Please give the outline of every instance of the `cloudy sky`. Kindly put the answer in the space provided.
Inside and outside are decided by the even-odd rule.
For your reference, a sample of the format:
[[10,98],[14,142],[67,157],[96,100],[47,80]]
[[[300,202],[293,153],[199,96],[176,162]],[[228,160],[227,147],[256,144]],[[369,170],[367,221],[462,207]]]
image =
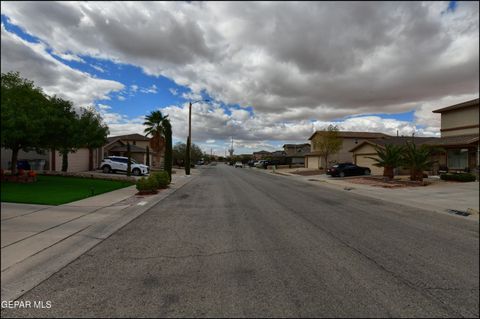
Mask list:
[[1,72],[15,71],[32,80],[48,94],[56,94],[73,101],[77,107],[93,105],[101,112],[113,135],[143,132],[143,116],[158,108],[172,119],[175,141],[185,141],[188,127],[188,102],[204,99],[211,101],[196,103],[193,108],[192,137],[205,151],[223,155],[233,135],[236,154],[279,149],[285,143],[304,143],[315,129],[322,129],[332,122],[344,130],[382,132],[391,134],[439,136],[439,117],[432,110],[479,97],[479,2],[296,2],[7,2],[1,1]]

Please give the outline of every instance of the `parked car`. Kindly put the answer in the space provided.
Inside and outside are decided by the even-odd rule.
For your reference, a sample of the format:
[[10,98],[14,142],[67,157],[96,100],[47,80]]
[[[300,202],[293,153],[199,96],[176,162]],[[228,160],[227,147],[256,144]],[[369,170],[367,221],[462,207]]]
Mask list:
[[[104,173],[108,173],[112,172],[114,173],[118,171],[122,172],[126,172],[127,170],[128,157],[110,156],[103,159],[100,165],[100,167]],[[142,164],[137,163],[135,160],[131,159],[131,171],[133,175],[137,176],[147,174],[149,173],[149,166]]]
[[204,165],[204,161],[203,160],[199,160],[198,162],[197,160],[197,165]]
[[279,165],[283,165],[283,162],[279,160],[266,160],[261,163],[261,168],[267,169],[268,166],[273,166],[273,165],[277,166]]
[[356,164],[350,163],[341,163],[334,165],[328,169],[327,170],[326,174],[335,177],[355,176],[360,175],[370,175],[371,172],[369,168],[357,166]]
[[237,161],[234,166],[236,169],[238,167],[243,168],[243,166],[242,162]]
[[249,160],[247,163],[248,166],[250,167],[254,167],[254,166],[256,162],[253,160]]
[[265,160],[258,160],[260,161],[256,162],[255,167],[260,168],[264,168],[263,163],[267,161]]

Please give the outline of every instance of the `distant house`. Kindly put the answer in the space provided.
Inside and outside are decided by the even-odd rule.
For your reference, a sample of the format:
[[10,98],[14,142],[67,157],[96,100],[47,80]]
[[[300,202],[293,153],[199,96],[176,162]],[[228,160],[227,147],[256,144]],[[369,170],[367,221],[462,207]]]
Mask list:
[[291,164],[300,164],[304,165],[305,163],[305,155],[311,152],[311,148],[310,144],[306,143],[303,144],[284,144],[283,147],[285,153],[288,158],[290,158]]
[[265,159],[270,156],[271,156],[271,152],[265,151],[264,150],[257,152],[253,152],[253,159],[256,161],[260,160]]
[[339,131],[338,135],[342,140],[342,148],[338,153],[330,155],[328,158],[329,163],[324,163],[324,159],[318,150],[315,146],[315,140],[327,132],[325,131],[315,131],[309,139],[311,142],[311,152],[306,154],[305,155],[305,167],[318,169],[321,168],[326,168],[336,163],[349,162],[353,162],[353,157],[350,151],[353,147],[365,141],[370,140],[383,139],[391,136],[382,133],[368,132]]

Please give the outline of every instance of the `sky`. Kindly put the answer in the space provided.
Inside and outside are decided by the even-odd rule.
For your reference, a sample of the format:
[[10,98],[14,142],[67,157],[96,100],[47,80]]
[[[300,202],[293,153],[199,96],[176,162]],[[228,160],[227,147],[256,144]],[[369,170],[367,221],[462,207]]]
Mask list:
[[476,98],[479,94],[479,2],[160,2],[17,2],[1,1],[1,72],[16,71],[50,94],[72,100],[77,108],[94,106],[108,124],[111,136],[143,132],[144,116],[158,109],[172,120],[174,142],[185,142],[188,134],[188,102],[197,100],[192,109],[192,141],[208,153],[224,155],[233,136],[235,154],[280,150],[285,143],[306,143],[313,132],[334,124],[342,130],[378,132],[394,135],[440,136],[440,117],[433,110]]

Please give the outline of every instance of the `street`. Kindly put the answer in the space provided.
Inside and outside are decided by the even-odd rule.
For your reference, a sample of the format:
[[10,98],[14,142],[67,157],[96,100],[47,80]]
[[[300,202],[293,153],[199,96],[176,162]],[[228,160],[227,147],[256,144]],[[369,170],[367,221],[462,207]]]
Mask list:
[[329,188],[297,181],[247,168],[236,168],[220,163],[202,168],[202,174],[20,298],[25,301],[51,301],[51,309],[2,309],[2,316],[29,317],[479,317],[479,234],[478,223],[451,216],[413,209]]

